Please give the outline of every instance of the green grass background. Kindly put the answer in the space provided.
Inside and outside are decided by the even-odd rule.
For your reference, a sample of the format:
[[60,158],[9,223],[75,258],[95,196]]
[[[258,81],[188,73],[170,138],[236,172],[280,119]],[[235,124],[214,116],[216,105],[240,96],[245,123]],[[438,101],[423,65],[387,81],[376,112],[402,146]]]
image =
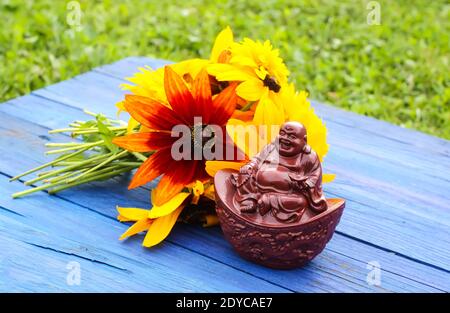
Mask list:
[[299,89],[307,89],[313,98],[360,113],[450,139],[449,36],[450,6],[447,1],[380,0],[381,10],[381,26],[367,25],[367,1],[314,1],[300,0],[197,1],[193,0],[171,1],[79,1],[83,12],[81,19],[81,31],[75,33],[67,23],[67,1],[57,0],[28,1],[0,0],[0,102],[87,71],[96,66],[112,62],[128,56],[152,56],[176,61],[199,56],[208,57],[214,37],[226,24],[231,26],[237,39],[247,36],[257,39],[270,39],[281,52],[292,73],[291,77]]

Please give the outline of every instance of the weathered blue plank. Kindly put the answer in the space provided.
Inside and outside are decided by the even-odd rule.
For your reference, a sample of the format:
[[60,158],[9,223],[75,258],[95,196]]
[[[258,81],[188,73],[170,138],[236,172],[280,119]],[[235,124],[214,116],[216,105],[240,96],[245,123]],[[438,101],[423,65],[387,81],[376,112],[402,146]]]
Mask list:
[[[423,149],[414,141],[399,142],[372,132],[370,138],[368,129],[359,130],[348,126],[340,121],[333,123],[329,121],[331,150],[325,162],[325,169],[338,174],[338,178],[333,184],[327,185],[325,189],[328,193],[348,199],[355,209],[350,205],[344,214],[352,214],[350,219],[344,218],[338,227],[338,231],[415,259],[449,270],[450,257],[447,251],[450,236],[448,226],[449,222],[448,197],[449,182],[443,178],[448,171],[445,141],[426,135],[419,138],[426,138],[435,149],[433,155],[434,163],[422,158]],[[122,98],[124,92],[115,88],[121,81],[112,77],[106,77],[87,72],[74,80],[63,82],[35,92],[37,95],[49,98],[79,108],[85,107],[87,102],[98,111],[114,114],[115,107],[107,102],[114,103]],[[129,63],[119,62],[125,76],[134,72]],[[383,128],[396,129],[405,136],[401,128],[382,124]],[[113,66],[115,71],[111,76],[120,73],[118,66]],[[397,156],[400,161],[393,165],[393,156]],[[371,120],[372,128],[376,131],[376,121]],[[365,153],[371,146],[378,147],[372,149],[370,153]],[[97,87],[95,81],[102,81]],[[357,139],[352,143],[352,135]],[[144,58],[137,62],[146,62]],[[395,143],[400,147],[395,150]],[[99,71],[108,72],[104,68]],[[78,90],[84,91],[81,95]],[[329,119],[335,118],[333,114]]]
[[[334,248],[341,253],[332,253],[328,256],[328,249],[308,267],[302,270],[280,273],[251,264],[247,264],[231,252],[230,247],[218,236],[210,238],[201,233],[196,236],[189,236],[190,231],[179,237],[194,246],[189,249],[203,248],[205,255],[213,255],[217,260],[223,262],[223,257],[234,266],[243,268],[247,272],[260,276],[300,291],[310,291],[317,290],[328,291],[332,290],[337,291],[387,290],[392,291],[424,291],[433,289],[425,285],[391,272],[390,266],[396,263],[391,260],[386,266],[386,274],[383,282],[382,289],[368,286],[364,281],[367,274],[366,263],[342,255],[342,250],[346,245]],[[15,162],[12,167],[12,160],[7,160],[1,165],[0,170],[19,171],[44,161],[43,135],[46,130],[31,124],[21,122],[13,118],[6,118],[9,123],[8,128],[20,130],[15,138],[3,137],[0,147],[7,147],[15,152],[12,156],[24,164]],[[60,197],[68,199],[72,202],[79,203],[92,210],[96,210],[113,218],[116,214],[114,208],[117,203],[121,204],[128,200],[130,205],[146,205],[148,193],[141,190],[139,196],[136,200],[133,192],[127,193],[125,185],[111,184],[104,188],[91,189],[87,187],[62,193]],[[225,249],[218,251],[199,242],[199,238],[207,238],[220,241]],[[424,266],[419,270],[414,267],[418,266],[411,261],[412,272],[416,269],[418,273],[426,273],[430,270]],[[434,282],[442,290],[446,290],[445,280]],[[12,200],[6,204],[9,208],[19,202],[26,200]],[[27,158],[26,147],[31,148],[35,153]],[[347,248],[346,255],[358,254],[357,248],[350,252]],[[444,273],[433,273],[431,277],[437,277]],[[37,196],[33,196],[30,201],[36,201]],[[96,203],[96,208],[92,208],[92,203]],[[333,247],[333,240],[328,247]],[[41,197],[44,201],[49,197]],[[99,199],[98,194],[104,195]],[[195,244],[195,237],[199,244]],[[431,268],[431,272],[437,271]],[[430,277],[429,274],[423,276]]]

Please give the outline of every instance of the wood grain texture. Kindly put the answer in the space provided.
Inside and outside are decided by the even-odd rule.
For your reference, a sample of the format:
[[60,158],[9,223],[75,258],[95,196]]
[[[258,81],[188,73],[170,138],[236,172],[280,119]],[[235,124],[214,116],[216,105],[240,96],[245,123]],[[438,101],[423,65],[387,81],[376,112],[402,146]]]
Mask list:
[[[122,243],[116,239],[128,226],[115,221],[115,205],[147,207],[149,192],[144,187],[131,192],[126,191],[127,178],[91,184],[50,197],[43,192],[24,199],[12,200],[8,195],[23,188],[17,183],[8,183],[7,178],[49,159],[43,155],[45,142],[66,139],[63,135],[49,137],[47,129],[65,126],[74,119],[84,119],[82,108],[115,116],[114,103],[122,99],[124,92],[117,87],[140,66],[147,64],[154,67],[161,66],[165,62],[141,58],[128,58],[0,105],[0,173],[0,211],[1,249],[8,252],[0,257],[0,272],[6,279],[0,281],[0,290],[57,291],[263,291],[287,292],[292,291],[312,292],[317,291],[428,291],[450,291],[449,254],[449,230],[448,189],[449,142],[320,104],[313,105],[324,118],[330,132],[331,149],[325,164],[325,170],[339,174],[337,181],[325,188],[327,194],[347,198],[348,204],[337,232],[323,253],[305,268],[292,271],[274,271],[244,261],[233,252],[218,228],[206,229],[180,224],[165,243],[151,251],[140,246],[142,235]],[[67,262],[75,258],[80,261],[86,279],[81,286],[67,286],[65,279]],[[366,284],[367,264],[370,260],[379,262],[382,269],[382,286],[378,287]],[[34,256],[40,266],[31,266],[26,255]],[[427,146],[433,159],[423,158],[423,148]]]

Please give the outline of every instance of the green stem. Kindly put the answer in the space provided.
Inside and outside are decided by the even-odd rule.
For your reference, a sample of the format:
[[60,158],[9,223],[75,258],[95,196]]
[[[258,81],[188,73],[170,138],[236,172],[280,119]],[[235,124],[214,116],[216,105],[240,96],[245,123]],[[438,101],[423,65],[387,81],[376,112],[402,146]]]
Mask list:
[[80,146],[86,144],[82,142],[71,142],[69,143],[46,143],[45,146],[48,147],[67,147]]
[[117,159],[128,153],[128,151],[127,150],[123,150],[122,152],[115,154],[109,157],[109,158],[102,162],[85,172],[67,181],[67,183],[70,183],[76,180],[78,180],[82,177],[109,163],[116,159]]
[[106,154],[97,156],[70,166],[57,170],[55,170],[49,173],[35,178],[24,183],[26,185],[30,185],[41,180],[43,180],[49,177],[55,176],[57,174],[69,171],[70,170],[76,169],[80,166],[86,164],[108,157],[112,154],[110,153]]
[[[100,133],[100,130],[97,128],[93,129],[85,129],[77,131],[73,131],[72,133],[74,136],[86,134],[91,134]],[[126,130],[128,128],[124,127],[108,127],[109,130],[114,131]]]
[[61,149],[54,150],[48,151],[47,150],[46,155],[54,154],[58,154],[69,151],[74,150],[78,150],[78,149],[86,147],[91,148],[91,147],[98,146],[104,144],[104,140],[100,140],[92,143],[85,143],[78,146],[69,147]]
[[80,174],[88,169],[85,169],[87,168],[79,170],[73,171],[71,171],[62,175],[46,180],[43,181],[46,183],[53,183],[64,180],[74,175]]
[[138,152],[131,152],[131,154],[135,156],[138,159],[144,162],[148,159],[147,157],[142,154]]
[[84,109],[83,112],[88,115],[95,117],[97,117],[98,114],[90,111],[86,109]]
[[[92,112],[88,110],[84,109],[83,111],[85,114],[95,117],[96,119],[99,114]],[[107,118],[110,123],[114,123],[124,125],[124,122],[120,120],[115,120]]]
[[138,167],[142,165],[142,162],[133,162],[126,161],[122,162],[117,162],[112,164],[123,166],[134,166]]
[[57,163],[64,160],[68,159],[72,157],[80,154],[89,149],[89,147],[86,147],[82,149],[73,153],[67,155],[56,159],[50,162],[44,164],[35,168],[29,170],[10,179],[10,181],[14,181],[24,176],[35,172],[40,170]]
[[113,167],[110,167],[97,172],[86,176],[84,179],[71,183],[67,183],[67,181],[61,180],[51,183],[46,184],[33,188],[23,191],[15,193],[11,196],[14,198],[18,198],[40,191],[49,189],[56,186],[61,186],[51,190],[49,190],[49,194],[53,194],[60,191],[76,186],[86,183],[98,180],[110,178],[118,175],[132,170],[138,166],[138,165],[122,168],[115,166],[114,167],[119,169],[114,170]]
[[254,103],[252,100],[251,102],[247,103],[242,109],[241,107],[241,111],[245,112],[249,110],[252,106]]
[[33,188],[20,192],[15,193],[11,196],[14,198],[17,198],[22,197],[29,194],[39,191],[51,188],[52,187],[62,184],[62,182],[55,182],[57,183],[52,183],[43,185]]
[[70,127],[72,128],[64,128],[51,130],[47,133],[52,134],[66,132],[72,132],[80,129],[78,128],[74,128]]
[[72,183],[69,183],[63,186],[49,190],[49,194],[54,194],[63,190],[70,188],[93,181],[105,179],[113,177],[123,173],[131,171],[135,167],[129,167],[120,169],[114,171],[99,175],[95,175]]
[[[76,164],[80,163],[78,162],[80,161],[63,161],[61,162],[60,162],[56,165],[59,166],[70,166]],[[38,174],[41,175],[41,174],[42,173]]]

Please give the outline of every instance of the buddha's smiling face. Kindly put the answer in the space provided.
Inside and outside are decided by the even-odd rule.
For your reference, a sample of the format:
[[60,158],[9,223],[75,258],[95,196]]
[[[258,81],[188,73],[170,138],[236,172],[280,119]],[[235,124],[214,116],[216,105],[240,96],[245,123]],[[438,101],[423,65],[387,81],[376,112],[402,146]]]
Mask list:
[[279,155],[289,157],[297,155],[302,152],[303,149],[306,144],[306,130],[302,124],[295,122],[288,122],[283,124],[279,132],[278,139]]

